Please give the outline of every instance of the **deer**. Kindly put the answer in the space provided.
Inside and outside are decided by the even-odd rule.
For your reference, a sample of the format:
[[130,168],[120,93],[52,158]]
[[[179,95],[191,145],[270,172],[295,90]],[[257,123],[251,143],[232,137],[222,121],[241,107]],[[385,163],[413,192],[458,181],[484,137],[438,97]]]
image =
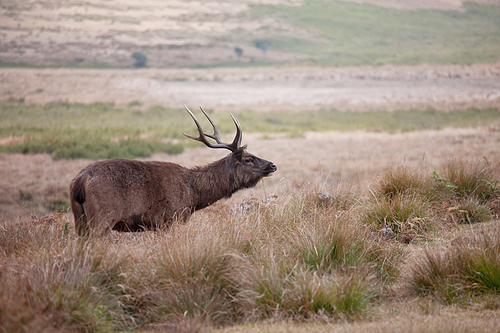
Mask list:
[[189,168],[170,162],[112,159],[97,161],[81,170],[70,184],[70,203],[74,217],[75,228],[78,236],[86,236],[90,234],[106,235],[113,231],[130,232],[150,230],[167,229],[176,221],[186,222],[194,212],[209,206],[223,198],[229,198],[238,190],[254,187],[262,178],[273,175],[278,169],[275,164],[247,152],[247,145],[241,146],[242,130],[239,121],[230,113],[232,119],[236,127],[236,134],[231,144],[222,142],[216,126],[201,106],[200,109],[212,126],[213,134],[205,133],[194,114],[184,105],[186,110],[193,120],[199,133],[197,137],[182,133],[186,137],[200,142],[209,148],[218,149],[227,149],[231,152],[226,157],[206,165]]

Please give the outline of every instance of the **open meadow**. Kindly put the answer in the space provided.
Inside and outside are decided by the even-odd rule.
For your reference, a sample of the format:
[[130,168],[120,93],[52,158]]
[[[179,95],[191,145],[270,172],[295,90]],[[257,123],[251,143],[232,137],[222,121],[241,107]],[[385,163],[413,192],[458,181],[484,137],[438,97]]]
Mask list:
[[[332,1],[265,0],[181,1],[170,0],[48,1],[1,1],[0,5],[0,332],[212,332],[216,333],[263,332],[381,332],[439,333],[500,332],[500,24],[499,0],[360,0]],[[85,167],[98,160],[119,158],[172,162],[188,167],[204,165],[227,156],[227,151],[208,148],[183,136],[182,132],[195,135],[197,127],[183,108],[184,103],[194,112],[207,132],[211,126],[196,107],[202,106],[218,126],[223,142],[230,142],[236,131],[229,112],[239,119],[248,151],[277,165],[277,172],[253,186],[194,213],[188,221],[154,231],[128,233],[113,231],[108,236],[78,237],[69,200],[69,183]]]
[[[86,241],[75,234],[72,214],[69,210],[68,186],[72,178],[95,158],[129,156],[149,160],[169,161],[188,166],[202,165],[225,156],[225,152],[201,147],[179,137],[180,132],[194,133],[186,111],[157,107],[142,112],[133,106],[122,108],[103,103],[87,104],[55,103],[40,105],[12,101],[2,103],[2,151],[0,155],[0,263],[1,267],[0,318],[3,332],[30,331],[50,332],[127,330],[189,332],[206,331],[237,332],[370,332],[496,332],[500,326],[500,263],[499,187],[500,173],[500,137],[498,109],[472,109],[445,113],[441,111],[352,112],[318,111],[304,126],[303,113],[263,114],[254,111],[234,112],[240,119],[249,151],[279,165],[276,175],[194,214],[187,224],[177,224],[165,231],[134,233],[114,233],[108,237]],[[228,114],[210,112],[226,138],[234,131]]]

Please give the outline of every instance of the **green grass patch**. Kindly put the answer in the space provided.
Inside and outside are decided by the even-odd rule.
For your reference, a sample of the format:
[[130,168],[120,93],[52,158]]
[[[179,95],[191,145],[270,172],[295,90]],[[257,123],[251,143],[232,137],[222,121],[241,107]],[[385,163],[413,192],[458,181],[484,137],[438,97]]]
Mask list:
[[[421,10],[399,10],[364,4],[358,4],[340,1],[330,1],[319,0],[305,2],[300,6],[254,6],[247,15],[257,18],[269,15],[298,29],[292,37],[289,32],[277,33],[270,29],[263,28],[255,33],[260,39],[265,38],[270,44],[269,50],[302,54],[311,56],[306,61],[310,63],[329,66],[395,64],[450,63],[463,63],[494,62],[500,60],[500,6],[464,3],[465,12],[419,9]],[[248,40],[248,44],[252,46],[254,36],[241,36],[242,40]]]
[[185,145],[175,142],[182,134],[178,127],[184,125],[184,131],[188,130],[189,118],[181,119],[181,113],[159,107],[152,107],[149,112],[141,112],[131,108],[121,109],[105,103],[82,104],[52,103],[41,105],[25,105],[21,103],[1,103],[0,112],[2,120],[0,124],[0,136],[10,136],[17,138],[12,143],[0,146],[0,151],[7,152],[30,153],[50,153],[54,159],[89,158],[93,159],[114,158],[127,158],[146,157],[158,152],[165,152],[171,154],[181,153]]
[[343,131],[361,130],[393,132],[405,132],[429,129],[438,130],[447,127],[456,127],[461,128],[483,126],[494,124],[500,122],[500,111],[496,109],[473,109],[459,110],[447,113],[438,111],[433,109],[390,112],[373,111],[363,112],[339,111],[330,109],[311,112],[292,113],[279,111],[265,114],[249,112],[235,112],[243,127],[244,131],[256,132],[284,132],[292,134],[305,131],[330,131],[334,130]]
[[[0,152],[35,153],[50,153],[54,159],[88,158],[92,159],[148,157],[157,152],[164,152],[174,154],[182,152],[185,145],[199,145],[193,141],[186,139],[181,133],[196,134],[196,129],[191,119],[183,109],[171,109],[160,106],[154,106],[145,111],[137,110],[137,102],[122,108],[109,103],[73,104],[62,102],[50,103],[43,105],[27,105],[22,99],[0,102],[0,137],[13,137],[0,147]],[[245,132],[286,133],[290,137],[295,137],[306,131],[332,131],[371,130],[393,132],[400,132],[449,127],[474,127],[500,123],[500,110],[491,108],[482,110],[476,109],[461,110],[445,113],[431,109],[390,112],[373,111],[365,112],[343,112],[331,109],[312,112],[291,113],[280,111],[265,114],[248,111],[237,111],[232,113],[239,119]],[[207,110],[216,124],[225,141],[231,142],[235,129],[232,119],[225,113],[215,113],[211,110]],[[210,132],[211,126],[202,115],[194,110],[206,132]]]

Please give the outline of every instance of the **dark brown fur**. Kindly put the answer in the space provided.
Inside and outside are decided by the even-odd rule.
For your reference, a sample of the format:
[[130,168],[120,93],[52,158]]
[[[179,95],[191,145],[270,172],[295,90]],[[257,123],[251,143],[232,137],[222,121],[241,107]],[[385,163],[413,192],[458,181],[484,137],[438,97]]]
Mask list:
[[84,235],[91,231],[106,235],[110,230],[127,231],[153,230],[159,227],[166,228],[177,218],[186,221],[194,211],[202,209],[222,198],[229,197],[238,190],[255,186],[259,180],[272,174],[277,168],[273,163],[259,158],[247,152],[245,147],[241,147],[224,158],[207,165],[189,169],[176,164],[164,162],[145,162],[119,159],[99,161],[83,169],[73,180],[70,186],[71,206],[74,214],[76,230],[79,235]]

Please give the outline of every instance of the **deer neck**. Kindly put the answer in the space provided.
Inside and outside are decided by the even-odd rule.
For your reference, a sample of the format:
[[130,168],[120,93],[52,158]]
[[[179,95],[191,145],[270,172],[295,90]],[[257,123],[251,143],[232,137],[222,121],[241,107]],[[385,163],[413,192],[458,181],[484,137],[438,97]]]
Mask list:
[[228,156],[222,159],[204,166],[194,168],[189,171],[191,175],[189,181],[193,195],[195,210],[198,210],[204,208],[221,199],[231,197],[231,195],[239,189],[234,173],[229,164]]

